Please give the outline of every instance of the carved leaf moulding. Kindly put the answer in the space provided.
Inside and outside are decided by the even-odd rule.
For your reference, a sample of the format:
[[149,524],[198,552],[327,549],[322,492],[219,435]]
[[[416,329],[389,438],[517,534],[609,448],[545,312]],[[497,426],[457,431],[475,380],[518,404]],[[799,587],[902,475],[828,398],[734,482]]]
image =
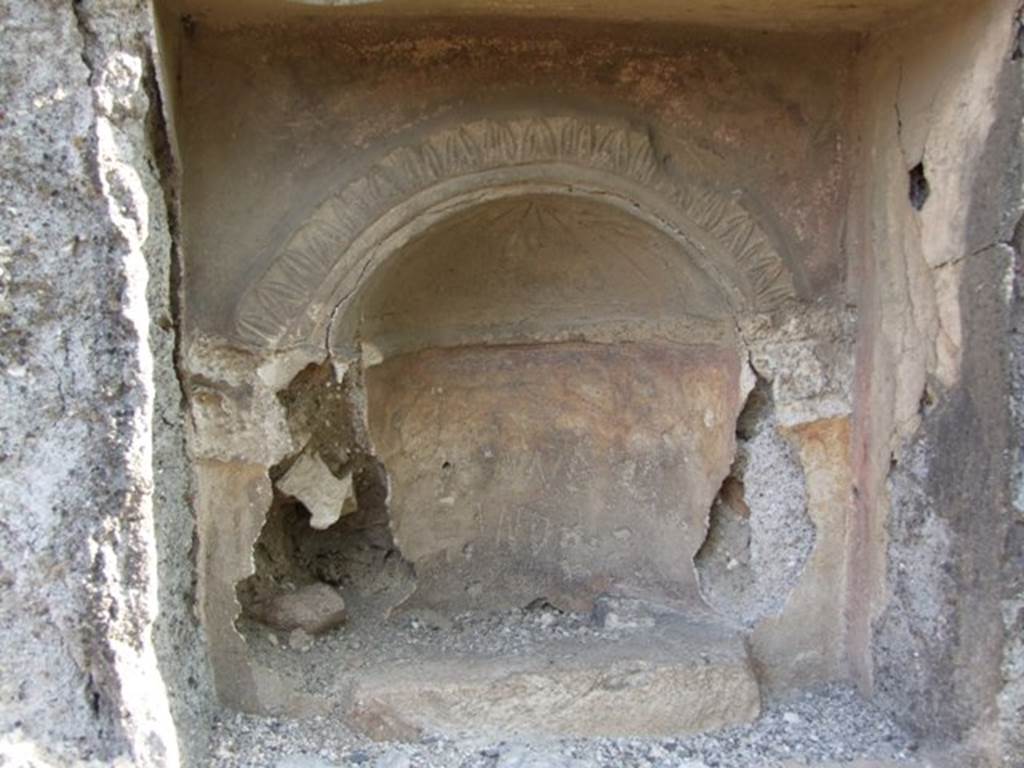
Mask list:
[[[308,321],[313,297],[321,295],[333,270],[359,236],[377,220],[421,192],[442,183],[483,172],[533,165],[555,164],[590,169],[644,188],[713,240],[730,262],[725,271],[742,276],[743,290],[757,310],[766,311],[795,296],[792,279],[780,254],[750,213],[728,196],[681,185],[662,169],[648,134],[634,128],[565,116],[502,121],[481,120],[435,133],[418,144],[395,149],[371,167],[366,174],[323,202],[293,234],[269,268],[243,296],[235,318],[242,338],[259,346],[277,347],[297,334],[297,327]],[[355,260],[350,269],[361,267]]]

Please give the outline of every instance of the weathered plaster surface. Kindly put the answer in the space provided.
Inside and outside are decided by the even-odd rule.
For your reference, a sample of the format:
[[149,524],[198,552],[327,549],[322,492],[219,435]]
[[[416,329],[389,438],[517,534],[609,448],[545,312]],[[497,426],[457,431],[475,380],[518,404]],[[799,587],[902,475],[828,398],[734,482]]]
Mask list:
[[[713,529],[698,564],[711,602],[723,612],[751,625],[750,644],[763,689],[769,696],[817,681],[846,675],[846,659],[843,592],[849,555],[848,534],[852,512],[850,436],[852,344],[849,315],[814,307],[779,321],[777,328],[744,323],[741,332],[753,367],[761,380],[736,428],[744,443],[737,453],[736,482],[724,484],[717,501],[748,520],[710,517]],[[749,415],[757,415],[756,394],[762,391],[770,412],[750,424]],[[738,588],[741,594],[734,601],[729,598]],[[723,558],[731,545],[737,550]]]
[[[843,270],[836,253],[840,237],[839,204],[844,192],[843,90],[853,51],[853,37],[839,35],[825,50],[815,41],[786,37],[786,57],[769,41],[720,33],[536,21],[499,28],[483,21],[425,21],[385,26],[355,19],[342,26],[261,27],[221,34],[199,21],[181,39],[182,90],[174,96],[191,118],[179,133],[184,168],[186,290],[191,298],[186,328],[232,338],[240,309],[254,331],[275,318],[280,302],[236,303],[239,286],[255,286],[300,237],[310,245],[271,284],[307,285],[307,271],[319,290],[333,288],[320,262],[327,251],[349,254],[353,217],[356,233],[414,193],[457,178],[463,192],[473,190],[472,174],[510,162],[519,165],[521,147],[542,168],[571,157],[569,167],[537,179],[587,191],[596,172],[632,180],[640,195],[622,194],[623,183],[611,189],[645,209],[646,191],[668,202],[674,189],[686,197],[669,209],[707,215],[714,225],[734,226],[731,211],[747,209],[770,248],[782,255],[798,293],[829,291]],[[592,142],[610,134],[615,142],[595,149]],[[498,184],[516,181],[506,169]],[[575,141],[563,152],[563,135]],[[321,312],[319,296],[308,309]]]
[[[919,23],[914,29],[877,36],[865,53],[865,123],[862,152],[867,161],[849,251],[864,253],[853,284],[860,312],[854,452],[858,512],[852,542],[850,581],[850,648],[854,674],[929,738],[972,742],[985,764],[1018,765],[1021,754],[1010,745],[1020,727],[1020,711],[1007,711],[1001,669],[1014,664],[999,627],[1012,610],[1019,582],[1002,572],[998,563],[1010,564],[1014,512],[1009,493],[1012,455],[1007,358],[1013,258],[1007,246],[1020,213],[1020,70],[1012,55],[1017,38],[1016,7],[997,2]],[[931,192],[919,211],[908,200],[908,171],[922,161]]]
[[622,209],[600,201],[566,195],[525,195],[478,205],[443,220],[387,259],[339,314],[331,334],[337,347],[356,337],[382,359],[402,353],[464,345],[581,341],[612,343],[641,337],[685,344],[716,343],[737,344],[727,292],[716,281],[721,272],[709,270],[687,245]]
[[517,607],[543,597],[576,610],[588,610],[596,594],[625,590],[699,602],[692,559],[704,538],[707,512],[728,468],[735,445],[731,428],[740,407],[739,362],[735,350],[646,344],[595,345],[567,343],[499,348],[471,347],[399,357],[368,371],[369,423],[380,456],[392,478],[392,523],[398,545],[417,570],[420,601],[458,611],[471,607]]
[[[786,596],[784,608],[775,616],[767,617],[756,626],[750,638],[752,651],[760,673],[763,689],[768,692],[789,691],[817,680],[844,678],[847,657],[846,636],[843,620],[845,601],[834,596],[844,588],[848,558],[848,525],[852,513],[851,468],[849,457],[850,419],[846,416],[825,418],[796,426],[785,432],[796,446],[806,481],[807,513],[815,529],[814,546],[795,586]],[[789,547],[779,547],[779,555],[792,558]]]

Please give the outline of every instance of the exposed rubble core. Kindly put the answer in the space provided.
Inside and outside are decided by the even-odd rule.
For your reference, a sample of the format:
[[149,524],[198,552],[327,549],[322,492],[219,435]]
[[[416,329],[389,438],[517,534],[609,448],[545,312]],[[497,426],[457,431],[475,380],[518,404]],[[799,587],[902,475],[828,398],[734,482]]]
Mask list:
[[388,510],[388,478],[380,461],[375,457],[366,432],[359,365],[348,366],[340,380],[333,364],[307,365],[279,395],[293,443],[302,449],[269,470],[275,494],[253,551],[254,573],[238,585],[238,597],[244,617],[278,630],[301,629],[315,636],[349,621],[381,621],[415,589],[415,573],[394,544]]
[[702,594],[715,609],[747,625],[752,625],[764,617],[780,615],[814,547],[816,528],[807,513],[807,496],[803,470],[795,451],[781,432],[775,414],[770,384],[759,379],[738,419],[736,457],[711,510],[707,539],[694,560],[700,576]]

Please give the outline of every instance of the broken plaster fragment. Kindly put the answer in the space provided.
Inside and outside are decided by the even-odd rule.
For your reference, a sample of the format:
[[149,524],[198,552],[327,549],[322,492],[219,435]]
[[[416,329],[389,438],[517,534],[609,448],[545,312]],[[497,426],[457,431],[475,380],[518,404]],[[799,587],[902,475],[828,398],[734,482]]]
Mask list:
[[311,515],[310,526],[315,529],[321,530],[327,529],[345,514],[351,513],[356,508],[351,474],[347,473],[341,478],[337,478],[317,455],[304,452],[277,483],[279,490],[299,500],[309,511]]

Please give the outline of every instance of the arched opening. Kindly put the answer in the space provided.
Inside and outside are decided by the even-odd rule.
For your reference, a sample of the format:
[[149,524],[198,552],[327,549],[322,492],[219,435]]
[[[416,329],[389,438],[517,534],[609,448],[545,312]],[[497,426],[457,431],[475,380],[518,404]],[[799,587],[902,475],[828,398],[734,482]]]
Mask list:
[[410,241],[369,280],[338,326],[363,342],[370,436],[392,480],[391,520],[396,542],[417,571],[418,587],[412,601],[444,610],[517,607],[541,598],[568,608],[589,610],[595,595],[616,590],[686,601],[696,599],[692,559],[704,538],[708,510],[732,457],[734,420],[741,404],[739,351],[726,298],[679,243],[634,216],[597,200],[551,194],[515,196],[463,210]]
[[[377,160],[360,177],[329,196],[297,225],[261,274],[247,286],[235,308],[233,335],[245,346],[282,349],[306,344],[348,306],[368,274],[417,236],[458,212],[493,201],[532,194],[554,194],[595,199],[626,211],[683,244],[692,259],[715,281],[736,312],[771,312],[795,300],[801,280],[757,219],[739,203],[738,195],[681,183],[659,156],[648,131],[616,121],[596,121],[569,115],[542,118],[474,121],[431,133],[421,142],[392,151]],[[345,334],[328,333],[338,341],[345,344]]]
[[[266,668],[291,669],[296,679],[317,681],[320,697],[347,708],[355,723],[394,736],[419,727],[511,729],[553,733],[621,733],[696,730],[749,719],[758,711],[758,689],[740,632],[711,614],[701,597],[693,560],[706,538],[709,511],[734,458],[736,420],[750,386],[730,300],[683,242],[629,211],[592,196],[531,192],[480,201],[420,228],[367,274],[333,319],[332,345],[357,352],[341,382],[325,368],[313,368],[294,380],[285,399],[290,419],[305,421],[311,436],[302,452],[271,471],[275,497],[255,550],[256,571],[237,591],[244,615],[239,627]],[[359,448],[340,453],[324,424],[347,423]],[[329,637],[314,645],[305,633],[288,635],[295,625]],[[466,709],[476,691],[495,706]],[[632,718],[621,712],[644,701]],[[709,673],[723,684],[707,687]]]

